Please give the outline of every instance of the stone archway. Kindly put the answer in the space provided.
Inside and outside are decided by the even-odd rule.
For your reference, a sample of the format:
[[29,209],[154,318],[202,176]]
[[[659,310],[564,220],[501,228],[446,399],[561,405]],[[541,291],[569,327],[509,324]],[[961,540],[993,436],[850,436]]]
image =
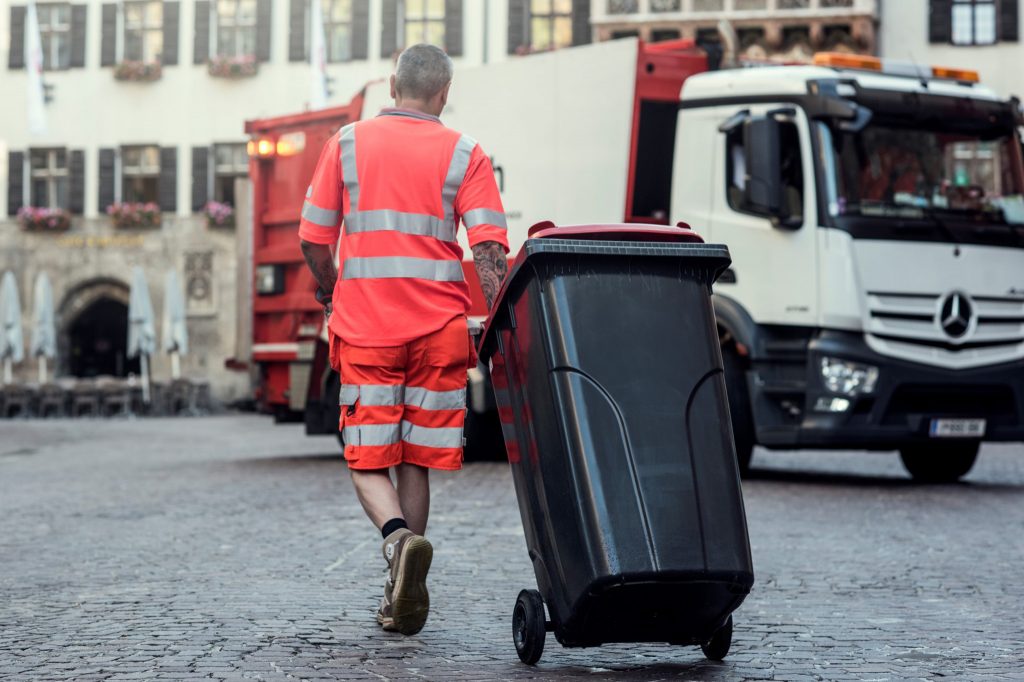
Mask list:
[[138,360],[128,360],[126,356],[128,319],[129,287],[122,282],[111,278],[101,278],[82,283],[70,290],[60,306],[58,342],[61,374],[82,377],[90,377],[102,375],[121,376],[139,372]]

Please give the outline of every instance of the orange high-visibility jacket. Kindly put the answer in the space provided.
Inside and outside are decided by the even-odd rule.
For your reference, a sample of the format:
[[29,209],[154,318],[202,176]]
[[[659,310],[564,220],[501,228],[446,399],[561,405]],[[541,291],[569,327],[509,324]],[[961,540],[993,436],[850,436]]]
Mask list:
[[338,242],[343,219],[345,231],[340,243],[338,283],[333,294],[333,311],[329,323],[330,330],[351,345],[374,347],[400,345],[439,330],[452,319],[469,311],[470,298],[462,267],[462,250],[455,239],[459,222],[465,224],[470,247],[485,241],[499,242],[508,251],[507,224],[490,160],[472,138],[445,127],[436,117],[405,109],[385,109],[378,117],[345,126],[325,144],[303,206],[298,236],[307,242],[332,245]]

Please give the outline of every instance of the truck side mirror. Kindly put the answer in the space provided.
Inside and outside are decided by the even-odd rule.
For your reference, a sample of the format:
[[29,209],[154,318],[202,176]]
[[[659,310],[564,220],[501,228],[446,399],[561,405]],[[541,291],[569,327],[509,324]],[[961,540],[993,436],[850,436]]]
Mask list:
[[781,217],[783,210],[784,198],[782,178],[781,141],[781,126],[774,116],[753,116],[745,122],[743,130],[745,162],[747,176],[744,191],[744,204],[750,210],[774,216]]

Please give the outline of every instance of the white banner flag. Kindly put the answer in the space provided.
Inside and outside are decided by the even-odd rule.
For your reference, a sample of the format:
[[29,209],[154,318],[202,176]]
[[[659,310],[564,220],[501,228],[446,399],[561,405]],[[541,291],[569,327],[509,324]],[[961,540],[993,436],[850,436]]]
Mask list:
[[47,131],[47,121],[43,81],[43,54],[35,1],[29,1],[27,8],[27,14],[25,26],[24,55],[28,78],[28,117],[29,131],[35,135],[45,135]]
[[327,107],[327,89],[326,56],[323,21],[321,0],[311,0],[311,24],[310,47],[311,81],[311,89],[309,106],[311,110],[321,109]]

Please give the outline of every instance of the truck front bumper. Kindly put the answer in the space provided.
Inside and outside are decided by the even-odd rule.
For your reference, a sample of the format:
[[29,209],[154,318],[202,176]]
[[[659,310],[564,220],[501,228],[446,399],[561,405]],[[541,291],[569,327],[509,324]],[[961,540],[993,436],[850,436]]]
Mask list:
[[[822,330],[808,341],[802,381],[797,377],[798,367],[792,367],[788,382],[773,382],[767,372],[757,366],[747,375],[759,444],[776,448],[849,448],[891,450],[911,443],[938,440],[930,435],[932,419],[985,419],[984,441],[1024,441],[1024,362],[967,370],[953,370],[902,361],[878,354],[869,348],[861,334]],[[824,356],[878,367],[878,381],[870,394],[849,396],[828,392],[821,377],[821,361]],[[825,411],[820,405],[838,397],[849,400],[849,408],[836,412]]]

